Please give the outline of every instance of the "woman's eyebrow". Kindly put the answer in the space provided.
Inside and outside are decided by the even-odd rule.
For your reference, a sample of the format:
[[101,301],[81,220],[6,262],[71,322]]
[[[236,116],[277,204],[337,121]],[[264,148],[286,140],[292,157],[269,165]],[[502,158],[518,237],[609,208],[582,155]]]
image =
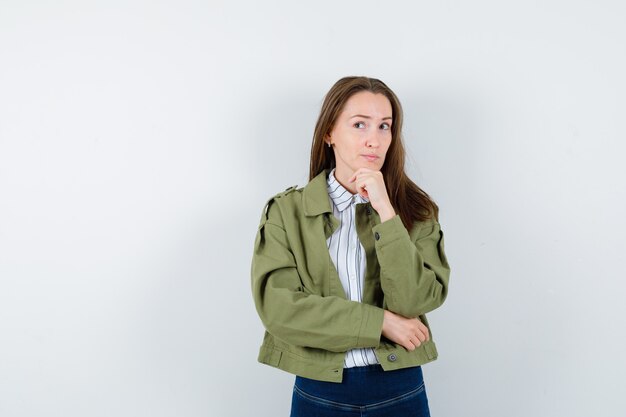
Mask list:
[[[369,119],[371,119],[371,117],[366,115],[358,114],[351,116],[350,119],[355,117],[359,117]],[[388,116],[389,117],[384,117],[382,120],[392,119],[392,117]]]

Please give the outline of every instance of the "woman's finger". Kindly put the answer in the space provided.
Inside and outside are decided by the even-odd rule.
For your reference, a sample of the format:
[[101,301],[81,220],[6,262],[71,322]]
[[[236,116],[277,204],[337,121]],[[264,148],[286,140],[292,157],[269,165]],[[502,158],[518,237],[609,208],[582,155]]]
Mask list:
[[409,338],[407,342],[404,344],[403,345],[407,350],[412,351],[416,348],[416,347],[415,343],[412,338]]
[[418,328],[425,336],[425,340],[428,340],[430,336],[429,335],[429,331],[428,327],[424,324],[418,319],[418,325],[417,323]]
[[416,335],[417,339],[421,342],[419,343],[426,341],[427,339],[427,335],[420,331],[418,331]]
[[414,338],[412,339],[411,340],[412,344],[416,347],[415,348],[419,347],[421,344],[421,342],[419,338]]

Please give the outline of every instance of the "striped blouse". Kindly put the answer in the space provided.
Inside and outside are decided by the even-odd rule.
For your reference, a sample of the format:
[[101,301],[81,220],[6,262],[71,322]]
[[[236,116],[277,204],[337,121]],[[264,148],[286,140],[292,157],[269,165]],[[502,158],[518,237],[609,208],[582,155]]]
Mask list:
[[[362,291],[366,267],[366,260],[364,249],[359,240],[355,225],[355,205],[370,201],[358,194],[353,195],[338,182],[334,176],[335,168],[330,172],[327,182],[327,188],[334,216],[340,221],[340,225],[337,229],[327,240],[328,249],[337,271],[348,300],[362,302]],[[357,348],[347,351],[344,360],[344,368],[371,365],[379,363],[372,348]]]

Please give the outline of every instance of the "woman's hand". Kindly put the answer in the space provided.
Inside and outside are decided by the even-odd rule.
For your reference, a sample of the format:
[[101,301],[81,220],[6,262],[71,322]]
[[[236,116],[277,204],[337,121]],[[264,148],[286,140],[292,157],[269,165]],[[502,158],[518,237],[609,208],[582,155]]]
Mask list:
[[363,197],[368,198],[373,208],[379,215],[382,222],[390,219],[396,215],[395,211],[392,206],[386,189],[382,172],[363,167],[356,170],[348,180],[350,182],[355,182],[357,192]]
[[403,346],[408,350],[411,351],[420,346],[422,342],[429,340],[429,332],[427,327],[417,318],[407,318],[384,309],[384,315],[382,331],[382,335],[388,339]]

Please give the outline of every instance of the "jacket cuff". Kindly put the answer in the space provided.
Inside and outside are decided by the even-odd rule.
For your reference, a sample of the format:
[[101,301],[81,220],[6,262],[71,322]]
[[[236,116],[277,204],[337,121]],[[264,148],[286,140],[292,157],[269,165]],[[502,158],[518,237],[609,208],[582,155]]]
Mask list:
[[378,347],[380,342],[382,331],[382,327],[384,315],[384,309],[368,304],[361,304],[363,308],[363,319],[362,319],[357,340],[357,347]]
[[402,237],[411,238],[402,221],[400,216],[397,214],[393,217],[372,227],[372,231],[374,235],[376,246],[383,246]]

